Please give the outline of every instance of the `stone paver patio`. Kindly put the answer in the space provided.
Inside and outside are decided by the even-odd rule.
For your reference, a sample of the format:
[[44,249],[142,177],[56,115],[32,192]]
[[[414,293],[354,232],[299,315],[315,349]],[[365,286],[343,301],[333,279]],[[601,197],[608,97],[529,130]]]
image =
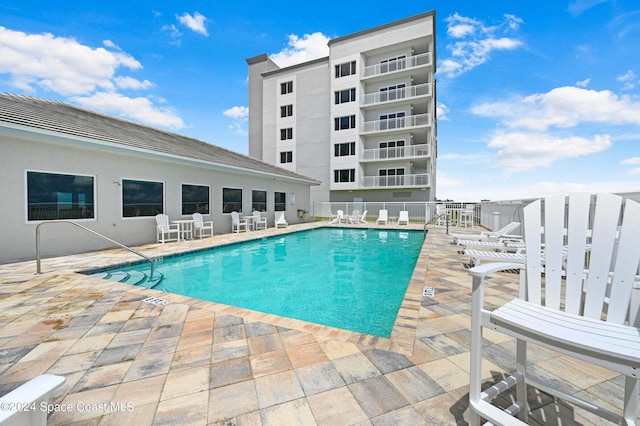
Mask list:
[[[0,265],[0,396],[39,374],[48,373],[67,377],[51,402],[72,407],[70,411],[55,410],[49,417],[50,425],[352,425],[445,425],[466,424],[469,362],[470,280],[466,271],[468,261],[441,227],[433,226],[429,231],[390,339],[385,339],[85,276],[73,271],[134,260],[131,254],[119,249],[43,260],[43,275],[35,275],[35,261]],[[619,413],[623,392],[621,376],[533,346],[530,357],[534,373],[578,394],[586,393]],[[600,424],[601,420],[584,411],[555,401],[540,392],[530,391],[531,424]],[[141,252],[155,256],[325,225],[313,223],[250,233],[218,235],[204,240],[138,247]],[[485,333],[485,343],[492,358],[484,362],[486,379],[498,379],[515,366],[510,356],[515,342],[499,334]],[[504,273],[492,278],[485,303],[497,306],[515,296],[517,274]],[[161,307],[143,301],[150,296],[172,301]],[[434,297],[422,296],[424,286],[436,288]]]

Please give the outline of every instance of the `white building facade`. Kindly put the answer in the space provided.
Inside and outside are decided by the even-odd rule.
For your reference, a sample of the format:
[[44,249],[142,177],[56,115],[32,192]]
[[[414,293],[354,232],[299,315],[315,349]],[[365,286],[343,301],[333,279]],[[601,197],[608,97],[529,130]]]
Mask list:
[[311,203],[364,201],[407,202],[433,201],[435,197],[437,143],[436,139],[435,46],[435,10],[329,41],[330,53],[328,57],[280,69],[266,54],[247,59],[249,70],[249,155],[261,160],[316,179],[322,184],[311,189]]

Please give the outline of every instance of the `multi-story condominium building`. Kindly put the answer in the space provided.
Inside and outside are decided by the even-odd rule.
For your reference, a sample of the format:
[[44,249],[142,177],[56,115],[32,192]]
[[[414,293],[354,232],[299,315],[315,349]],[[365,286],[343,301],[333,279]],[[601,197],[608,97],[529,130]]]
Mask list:
[[431,201],[435,199],[436,148],[435,82],[435,10],[329,41],[330,53],[327,57],[280,69],[266,54],[247,59],[249,70],[249,155],[261,160],[319,180],[322,184],[311,189],[311,203],[362,201]]

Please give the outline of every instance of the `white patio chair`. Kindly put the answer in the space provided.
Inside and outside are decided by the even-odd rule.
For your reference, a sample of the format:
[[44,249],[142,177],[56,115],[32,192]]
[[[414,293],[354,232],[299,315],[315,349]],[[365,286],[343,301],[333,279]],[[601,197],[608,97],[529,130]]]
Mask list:
[[463,234],[451,233],[450,235],[454,237],[453,244],[459,244],[457,240],[480,240],[478,241],[487,240],[510,239],[522,239],[522,235],[513,235],[512,233],[516,231],[520,227],[521,223],[519,222],[512,222],[497,231],[489,232],[483,231],[479,234]]
[[449,215],[450,215],[446,208],[447,207],[443,204],[437,204],[435,213],[436,217],[436,224],[439,226],[445,226],[450,219]]
[[[163,243],[171,241],[178,241],[180,238],[180,230],[178,224],[170,224],[168,215],[164,214],[159,214],[155,216],[156,220],[157,239],[157,243]],[[171,237],[175,234],[175,238]]]
[[464,209],[460,211],[458,219],[458,226],[471,227],[474,225],[474,218],[475,204],[466,204]]
[[[470,425],[478,425],[482,417],[495,424],[522,424],[527,421],[526,385],[531,385],[617,424],[636,425],[640,370],[640,303],[637,296],[640,286],[638,274],[640,259],[640,203],[627,199],[623,206],[621,196],[598,194],[594,214],[590,223],[590,194],[571,194],[566,213],[564,196],[548,197],[543,207],[539,199],[524,208],[526,257],[525,264],[509,263],[489,263],[469,270],[473,278],[471,330],[470,409]],[[622,415],[566,393],[555,383],[544,384],[527,375],[527,342],[539,345],[625,375]],[[511,376],[482,392],[483,327],[516,337],[515,357],[517,366]],[[483,307],[485,278],[493,272],[520,267],[520,283],[518,297],[492,312]],[[490,402],[499,393],[516,385],[516,402],[504,412]],[[520,421],[513,418],[516,413]]]
[[334,216],[335,215],[331,215],[331,217],[330,224],[334,224],[339,223],[344,220],[344,214],[343,210],[337,210],[337,214]]
[[0,398],[0,406],[3,407],[0,411],[0,424],[10,426],[10,425],[29,426],[45,426],[47,423],[47,418],[48,412],[46,408],[42,411],[41,406],[48,406],[50,398],[55,390],[65,382],[66,378],[62,376],[43,374],[34,378]]
[[193,223],[194,232],[198,238],[202,238],[206,236],[211,237],[213,236],[213,221],[203,221],[203,217],[201,213],[195,212],[192,216],[194,222]]
[[281,211],[277,212],[275,212],[275,226],[276,228],[283,227],[287,227],[288,223],[285,218],[285,212]]
[[256,230],[263,229],[267,229],[267,219],[266,217],[262,217],[261,212],[257,210],[253,212],[253,229]]
[[353,210],[351,214],[346,217],[346,221],[351,224],[355,224],[358,223],[360,216],[360,211],[358,210]]
[[385,224],[385,226],[388,222],[388,212],[386,209],[383,209],[379,210],[379,215],[377,220],[377,224]]
[[366,209],[362,214],[360,218],[358,219],[358,223],[362,223],[366,224],[367,223],[366,218],[368,212]]
[[409,225],[409,220],[408,211],[400,211],[399,214],[398,221],[398,225],[405,224],[405,225]]
[[526,247],[523,240],[500,239],[498,240],[458,240],[457,244],[466,248],[473,248],[475,249],[480,248],[484,250],[493,250],[505,252],[522,250]]
[[234,232],[239,233],[241,229],[242,230],[246,232],[249,231],[249,228],[247,220],[245,219],[240,218],[240,216],[238,212],[234,211],[232,213],[231,211],[232,227],[232,232]]

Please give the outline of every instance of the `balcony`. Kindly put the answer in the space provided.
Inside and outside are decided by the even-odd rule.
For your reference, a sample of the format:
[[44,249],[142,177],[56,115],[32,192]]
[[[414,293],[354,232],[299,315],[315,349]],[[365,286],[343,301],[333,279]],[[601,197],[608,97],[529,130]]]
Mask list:
[[363,126],[362,133],[369,133],[385,131],[390,131],[400,129],[409,129],[417,127],[430,126],[431,124],[431,114],[418,114],[405,117],[401,117],[365,122]]
[[409,174],[405,175],[381,176],[365,176],[362,181],[362,188],[373,188],[406,187],[425,187],[430,186],[430,176],[427,174]]
[[431,96],[431,84],[429,83],[413,86],[400,88],[395,90],[377,92],[365,94],[362,104],[366,106],[381,104],[397,101],[408,99],[408,100],[423,96]]
[[373,65],[368,66],[364,68],[363,78],[368,78],[390,73],[413,69],[414,68],[428,66],[432,65],[432,56],[430,52],[412,56],[410,57]]
[[420,157],[426,157],[430,156],[431,147],[427,144],[420,145],[411,145],[387,148],[365,149],[362,156],[362,161],[371,161],[395,159],[402,159]]

